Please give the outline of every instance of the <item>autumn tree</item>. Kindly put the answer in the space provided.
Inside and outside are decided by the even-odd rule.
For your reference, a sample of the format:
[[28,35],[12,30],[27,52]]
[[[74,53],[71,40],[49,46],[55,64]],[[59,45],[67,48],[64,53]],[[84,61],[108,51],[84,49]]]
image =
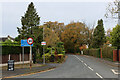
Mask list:
[[103,20],[101,18],[99,21],[98,19],[98,24],[95,29],[93,34],[93,38],[92,45],[93,43],[92,47],[95,48],[99,48],[104,44],[105,40],[105,33],[103,24]]
[[65,26],[65,28],[61,35],[62,40],[64,43],[65,48],[67,52],[72,52],[72,53],[76,52],[77,48],[80,48],[78,47],[83,45],[81,44],[86,44],[87,42],[87,30],[86,32],[85,24],[84,24],[80,22],[75,22],[77,23],[73,22]]
[[49,28],[45,25],[43,25],[44,29],[44,36],[43,34],[44,38],[44,39],[47,43],[46,42],[47,46],[56,47],[56,45],[59,41],[60,43],[60,40],[58,36],[55,32],[55,31]]
[[50,29],[56,33],[56,34],[59,38],[61,41],[61,33],[63,32],[64,28],[64,23],[58,23],[57,21],[53,22],[49,21],[50,22],[45,22],[44,26],[45,24],[46,26],[46,27]]

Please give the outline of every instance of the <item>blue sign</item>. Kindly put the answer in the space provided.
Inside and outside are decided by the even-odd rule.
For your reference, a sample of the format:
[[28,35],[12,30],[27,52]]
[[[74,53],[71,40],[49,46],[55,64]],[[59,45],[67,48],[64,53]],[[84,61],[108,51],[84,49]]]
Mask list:
[[[21,40],[21,46],[30,46],[27,42],[27,40]],[[33,46],[33,45],[34,44],[30,45]]]

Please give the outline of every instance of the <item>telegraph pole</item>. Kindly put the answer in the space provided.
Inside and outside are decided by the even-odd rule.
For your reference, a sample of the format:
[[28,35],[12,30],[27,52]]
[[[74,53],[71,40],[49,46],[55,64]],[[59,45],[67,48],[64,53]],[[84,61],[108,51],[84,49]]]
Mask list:
[[[45,64],[45,58],[44,47],[46,45],[43,45],[43,64]],[[44,25],[43,27],[43,42],[44,40]]]

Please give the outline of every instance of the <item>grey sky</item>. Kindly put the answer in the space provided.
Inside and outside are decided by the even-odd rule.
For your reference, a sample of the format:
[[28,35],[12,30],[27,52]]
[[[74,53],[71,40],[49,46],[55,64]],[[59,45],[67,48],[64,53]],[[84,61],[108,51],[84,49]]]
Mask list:
[[[35,2],[34,4],[40,17],[41,17],[40,25],[41,25],[45,22],[49,21],[53,21],[64,22],[66,24],[70,23],[72,21],[84,21],[88,24],[86,25],[91,25],[95,23],[95,25],[97,24],[97,20],[102,18],[104,21],[104,26],[105,30],[109,29],[110,28],[112,29],[117,23],[112,19],[106,19],[104,16],[104,15],[106,11],[106,7],[108,3],[102,2]],[[22,17],[27,9],[28,5],[31,2],[5,2],[3,3],[2,4],[2,36],[6,36],[9,35],[13,37],[16,37],[18,35],[17,31],[17,27],[21,27],[21,21],[20,23],[21,15]]]

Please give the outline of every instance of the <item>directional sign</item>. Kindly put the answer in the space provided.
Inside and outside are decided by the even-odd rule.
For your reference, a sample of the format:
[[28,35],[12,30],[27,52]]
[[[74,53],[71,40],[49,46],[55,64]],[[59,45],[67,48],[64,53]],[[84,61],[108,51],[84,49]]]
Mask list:
[[28,38],[27,41],[28,44],[31,45],[33,44],[33,39],[32,38]]
[[[24,46],[30,46],[27,42],[27,40],[21,40],[21,44],[22,48]],[[33,45],[34,44],[30,45],[33,46]]]
[[46,45],[46,42],[41,42],[41,45]]

